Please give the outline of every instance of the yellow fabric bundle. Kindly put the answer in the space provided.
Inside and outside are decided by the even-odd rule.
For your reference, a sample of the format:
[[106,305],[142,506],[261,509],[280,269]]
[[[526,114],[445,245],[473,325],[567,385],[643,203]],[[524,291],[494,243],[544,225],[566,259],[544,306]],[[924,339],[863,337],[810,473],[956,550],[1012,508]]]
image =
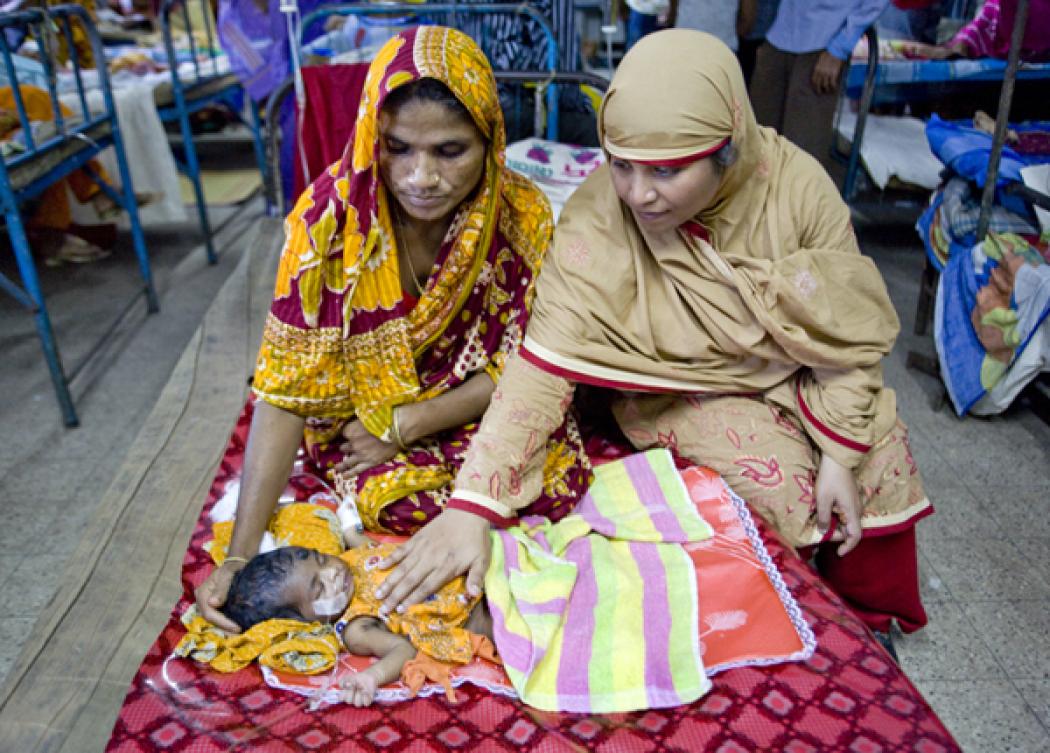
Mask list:
[[173,653],[207,664],[217,671],[226,673],[238,671],[255,660],[275,670],[307,674],[315,674],[328,670],[334,665],[340,649],[340,642],[332,627],[318,622],[306,623],[297,620],[277,619],[265,621],[240,634],[229,635],[214,626],[198,614],[195,606],[191,606],[181,618],[187,632],[176,647]]
[[[335,513],[326,506],[308,503],[294,503],[279,508],[272,517],[268,530],[274,537],[278,546],[299,546],[317,550],[324,554],[339,555],[344,551],[341,527]],[[226,558],[234,524],[233,520],[213,523],[213,540],[205,545],[216,565],[221,565]]]

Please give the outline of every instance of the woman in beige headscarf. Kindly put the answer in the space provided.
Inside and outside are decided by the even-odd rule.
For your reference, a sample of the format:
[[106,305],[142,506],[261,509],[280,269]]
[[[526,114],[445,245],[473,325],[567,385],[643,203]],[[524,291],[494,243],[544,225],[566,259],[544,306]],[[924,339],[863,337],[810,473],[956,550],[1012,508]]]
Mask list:
[[[881,364],[900,328],[879,271],[858,249],[848,210],[825,172],[813,158],[755,121],[735,57],[716,37],[685,29],[648,35],[625,57],[602,104],[598,131],[610,163],[594,173],[567,203],[537,286],[537,298],[521,351],[508,365],[458,478],[450,508],[478,515],[474,524],[436,520],[394,558],[402,563],[388,581],[389,605],[415,600],[464,560],[471,569],[487,557],[483,523],[504,524],[539,492],[546,434],[559,425],[577,382],[619,390],[612,409],[621,428],[638,449],[666,445],[683,458],[712,467],[796,548],[816,551],[819,569],[874,629],[885,631],[894,617],[909,632],[927,621],[918,595],[914,522],[932,511],[896,412],[894,392],[883,385]],[[456,539],[456,556],[422,548],[428,536]]]

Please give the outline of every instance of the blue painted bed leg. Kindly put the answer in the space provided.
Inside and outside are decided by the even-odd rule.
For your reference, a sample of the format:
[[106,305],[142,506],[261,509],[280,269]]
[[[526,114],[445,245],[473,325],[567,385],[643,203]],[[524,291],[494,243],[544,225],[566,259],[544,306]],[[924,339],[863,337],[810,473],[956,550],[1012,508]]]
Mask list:
[[[248,101],[248,108],[251,114],[251,126],[253,137],[253,145],[255,156],[264,187],[269,185],[268,169],[262,133],[262,125],[257,105],[245,92],[245,96]],[[265,210],[266,216],[275,216],[275,209],[272,205],[269,191],[264,191],[266,202]]]
[[40,286],[35,265],[19,212],[8,209],[5,212],[9,235],[21,277],[27,293],[33,303],[33,312],[36,327],[63,417],[66,427],[77,427],[79,423],[60,358],[52,327]]
[[206,252],[208,263],[212,265],[216,264],[218,260],[213,243],[212,233],[207,214],[207,208],[200,178],[200,170],[189,122],[189,118],[183,106],[179,112],[180,128],[183,140],[183,146],[187,176],[193,184],[200,226],[205,237]]
[[150,262],[138,213],[138,209],[119,126],[114,123],[113,136],[113,145],[117,160],[121,183],[124,208],[128,212],[133,244],[141,276],[145,284],[145,294],[148,313],[156,313],[159,309],[159,304],[153,281]]

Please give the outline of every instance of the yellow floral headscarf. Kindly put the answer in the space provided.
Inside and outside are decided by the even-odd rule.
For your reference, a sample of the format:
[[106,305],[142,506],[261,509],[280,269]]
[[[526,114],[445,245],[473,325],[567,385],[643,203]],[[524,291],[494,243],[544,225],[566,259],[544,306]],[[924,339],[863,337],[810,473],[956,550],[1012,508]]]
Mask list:
[[[550,206],[536,188],[504,169],[504,126],[492,69],[478,46],[463,33],[444,27],[420,27],[396,35],[382,48],[368,70],[352,136],[342,159],[331,166],[303,193],[286,222],[287,239],[253,385],[259,398],[303,416],[359,419],[376,436],[387,437],[394,406],[452,388],[465,377],[452,369],[469,349],[471,372],[495,368],[502,362],[506,329],[522,325],[531,298],[532,280],[551,238]],[[404,300],[387,196],[379,175],[379,113],[389,92],[425,76],[443,82],[469,112],[488,144],[485,168],[478,190],[459,209],[424,293],[415,306]],[[423,353],[434,344],[443,351],[438,363],[420,364]],[[493,317],[480,328],[466,326],[487,314]]]

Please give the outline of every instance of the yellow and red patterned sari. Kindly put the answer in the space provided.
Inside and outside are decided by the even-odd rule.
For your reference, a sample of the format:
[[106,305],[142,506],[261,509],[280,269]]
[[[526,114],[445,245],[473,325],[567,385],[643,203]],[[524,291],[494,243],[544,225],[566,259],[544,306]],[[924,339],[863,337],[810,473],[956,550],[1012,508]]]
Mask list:
[[[369,69],[351,138],[342,159],[332,165],[304,192],[286,221],[286,239],[253,384],[257,398],[307,418],[306,445],[310,457],[324,470],[342,495],[354,495],[367,528],[410,534],[441,511],[476,426],[472,424],[426,438],[391,460],[353,477],[334,470],[343,458],[341,429],[355,417],[375,436],[389,440],[394,407],[434,398],[484,371],[497,381],[507,356],[518,348],[529,314],[537,272],[551,241],[553,221],[547,201],[534,185],[504,168],[505,132],[492,70],[480,49],[464,34],[444,27],[420,27],[396,35],[381,49]],[[402,292],[388,197],[378,170],[380,109],[390,91],[425,76],[443,82],[470,113],[488,143],[485,170],[477,191],[458,208],[421,298],[416,302]],[[585,488],[590,474],[575,425],[570,420],[550,438],[542,496],[527,511],[556,518],[566,513]]]

